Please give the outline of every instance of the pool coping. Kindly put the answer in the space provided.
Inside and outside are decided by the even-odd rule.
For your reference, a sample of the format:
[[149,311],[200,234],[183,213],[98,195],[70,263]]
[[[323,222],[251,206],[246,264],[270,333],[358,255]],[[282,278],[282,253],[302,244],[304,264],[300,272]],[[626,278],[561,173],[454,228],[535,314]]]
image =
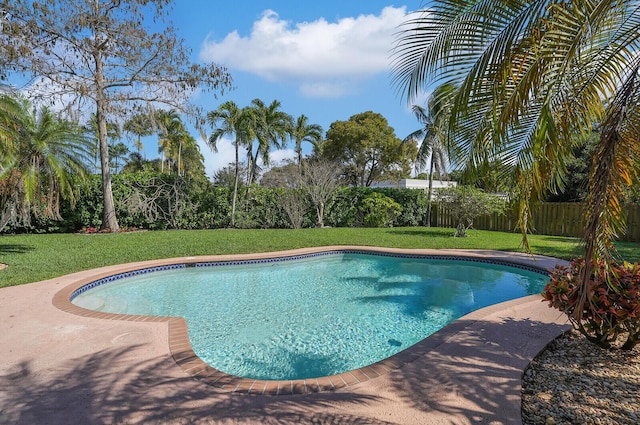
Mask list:
[[142,269],[185,264],[262,260],[301,256],[334,251],[352,251],[390,255],[424,256],[493,262],[543,270],[549,270],[562,261],[554,258],[517,253],[500,252],[500,258],[496,259],[497,251],[484,251],[412,249],[402,249],[362,246],[325,246],[284,251],[248,254],[182,257],[125,264],[104,269],[91,276],[85,276],[57,291],[53,297],[52,304],[60,310],[75,315],[95,319],[137,322],[158,322],[167,324],[169,349],[174,361],[186,374],[203,383],[225,392],[258,395],[295,395],[337,390],[377,378],[400,368],[416,360],[441,344],[443,340],[459,331],[470,321],[477,321],[496,312],[522,303],[524,299],[533,299],[534,295],[500,303],[474,311],[449,324],[439,331],[397,354],[368,366],[339,374],[325,377],[295,380],[263,380],[238,377],[220,371],[207,364],[196,355],[191,346],[185,319],[177,317],[146,316],[106,313],[85,309],[71,303],[72,295],[83,286],[107,277]]

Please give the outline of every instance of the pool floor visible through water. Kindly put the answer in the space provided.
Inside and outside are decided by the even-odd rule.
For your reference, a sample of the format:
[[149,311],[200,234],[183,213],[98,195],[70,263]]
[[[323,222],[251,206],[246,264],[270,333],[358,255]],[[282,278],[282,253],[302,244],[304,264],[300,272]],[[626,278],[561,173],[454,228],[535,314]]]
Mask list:
[[486,306],[540,292],[547,280],[546,274],[501,264],[457,259],[439,259],[408,255],[387,255],[353,252],[328,252],[308,256],[230,265],[218,263],[209,267],[192,267],[151,272],[115,280],[80,293],[72,301],[80,307],[111,313],[184,317],[187,321],[189,336],[194,352],[204,361],[216,369],[235,376],[258,379],[300,379],[333,375],[375,363],[413,345],[465,314]]

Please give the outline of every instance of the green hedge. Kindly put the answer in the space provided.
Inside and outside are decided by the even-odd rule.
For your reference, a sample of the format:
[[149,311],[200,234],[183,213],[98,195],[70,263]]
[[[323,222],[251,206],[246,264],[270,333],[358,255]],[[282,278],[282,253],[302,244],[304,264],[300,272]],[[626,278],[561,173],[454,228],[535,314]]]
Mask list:
[[401,214],[393,218],[392,227],[408,227],[424,225],[427,200],[425,192],[420,190],[385,188],[363,188],[343,187],[337,193],[333,201],[328,207],[325,216],[325,224],[334,227],[365,227],[366,206],[362,202],[373,193],[379,193],[392,199],[401,206]]
[[[230,188],[214,186],[210,181],[190,181],[176,176],[150,172],[116,174],[112,178],[112,187],[118,220],[121,227],[148,229],[210,229],[231,227],[232,192]],[[326,207],[324,222],[330,227],[365,227],[366,216],[372,214],[371,207],[362,203],[373,193],[378,193],[391,199],[401,207],[401,215],[393,216],[390,225],[396,227],[423,225],[426,205],[426,194],[418,190],[383,188],[378,189],[341,187]],[[33,217],[30,228],[6,228],[4,232],[74,232],[89,228],[99,229],[102,221],[102,200],[101,179],[99,175],[92,175],[80,190],[80,197],[74,206],[66,202],[62,205],[62,222]],[[252,186],[249,191],[246,187],[240,188],[236,208],[236,228],[292,228],[289,219],[280,201],[286,191],[292,189]],[[315,210],[307,205],[303,226],[312,227],[316,223]]]

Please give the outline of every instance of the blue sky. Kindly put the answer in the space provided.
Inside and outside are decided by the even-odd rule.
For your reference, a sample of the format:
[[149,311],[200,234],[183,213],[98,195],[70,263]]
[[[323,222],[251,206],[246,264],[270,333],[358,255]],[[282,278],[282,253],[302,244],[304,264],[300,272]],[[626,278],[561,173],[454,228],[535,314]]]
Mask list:
[[[234,79],[234,89],[215,99],[209,94],[198,97],[195,101],[211,111],[226,100],[232,100],[242,107],[248,105],[256,97],[269,104],[274,98],[282,102],[282,110],[296,117],[303,113],[314,123],[320,124],[325,132],[335,120],[347,120],[351,115],[370,110],[384,115],[401,139],[420,126],[406,104],[392,85],[390,74],[390,55],[398,25],[404,21],[407,13],[420,7],[420,0],[404,2],[365,0],[307,2],[286,0],[268,1],[214,2],[207,0],[175,1],[171,18],[186,43],[193,51],[193,61],[214,62],[226,66]],[[214,154],[202,143],[208,176],[233,160],[233,150],[230,140],[223,140],[218,144],[219,152]],[[294,156],[290,145],[287,150],[272,153],[272,161]],[[157,156],[154,145],[146,149],[150,156]]]
[[[282,0],[261,1],[257,0],[230,1],[192,0],[175,0],[170,19],[192,53],[192,61],[200,63],[214,62],[227,68],[233,79],[234,88],[214,98],[212,93],[196,93],[192,99],[206,111],[213,110],[229,99],[244,107],[257,97],[268,104],[279,99],[283,111],[296,118],[303,114],[326,131],[332,122],[348,120],[352,115],[370,110],[382,114],[394,129],[397,136],[403,138],[420,127],[405,100],[391,84],[391,55],[399,25],[406,21],[408,12],[421,8],[422,0],[399,2],[388,0],[328,0],[317,2]],[[192,129],[192,134],[199,141],[208,177],[234,160],[234,150],[230,139],[219,140],[217,153],[212,153],[196,129]],[[274,164],[294,157],[292,145],[282,150],[272,152],[270,156]],[[158,157],[156,136],[145,138],[145,155],[149,159]],[[304,154],[310,153],[311,147],[303,145]]]

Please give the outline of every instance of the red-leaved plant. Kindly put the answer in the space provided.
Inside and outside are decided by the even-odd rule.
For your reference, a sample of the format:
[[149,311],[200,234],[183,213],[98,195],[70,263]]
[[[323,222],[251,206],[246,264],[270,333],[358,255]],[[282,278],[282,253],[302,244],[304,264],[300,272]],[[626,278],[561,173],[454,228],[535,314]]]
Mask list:
[[557,266],[550,275],[551,280],[545,287],[542,295],[549,305],[567,314],[574,328],[578,330],[589,340],[604,348],[613,348],[619,337],[626,335],[626,341],[618,348],[630,351],[640,340],[640,267],[638,263],[609,264],[607,274],[604,263],[594,265],[590,278],[586,302],[581,316],[576,314],[575,309],[581,294],[579,279],[580,273],[585,264],[585,259],[574,259],[569,266]]

